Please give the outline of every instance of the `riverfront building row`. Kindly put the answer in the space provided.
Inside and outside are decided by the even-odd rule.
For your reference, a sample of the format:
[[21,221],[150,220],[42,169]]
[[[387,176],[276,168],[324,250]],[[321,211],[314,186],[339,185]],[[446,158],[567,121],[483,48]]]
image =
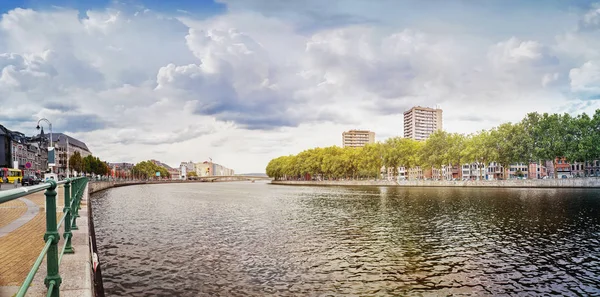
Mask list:
[[191,161],[187,162],[181,162],[179,170],[179,179],[188,179],[190,172],[194,172],[196,176],[200,177],[215,176],[233,176],[235,173],[235,171],[220,164],[215,163],[211,161],[207,161],[196,163]]
[[563,158],[556,158],[555,162],[551,161],[512,164],[505,168],[496,162],[492,162],[486,165],[481,163],[463,164],[459,169],[459,166],[444,166],[440,169],[434,168],[423,168],[417,167],[411,168],[399,167],[394,175],[394,169],[382,167],[381,173],[383,178],[390,180],[413,180],[417,179],[448,180],[482,180],[519,179],[539,179],[554,178],[556,170],[557,178],[568,178],[590,176],[600,176],[600,160],[596,160],[588,162],[581,162],[569,163]]
[[[0,124],[0,168],[12,168],[22,170],[24,175],[35,175],[39,177],[50,170],[62,177],[66,177],[67,173],[72,174],[67,167],[67,160],[76,151],[80,153],[83,158],[90,155],[90,151],[85,143],[67,135],[62,133],[53,133],[50,140],[50,134],[44,134],[43,127],[40,134],[32,136],[28,136],[18,131],[12,131]],[[48,162],[48,148],[51,142],[55,150],[55,166],[49,169]]]

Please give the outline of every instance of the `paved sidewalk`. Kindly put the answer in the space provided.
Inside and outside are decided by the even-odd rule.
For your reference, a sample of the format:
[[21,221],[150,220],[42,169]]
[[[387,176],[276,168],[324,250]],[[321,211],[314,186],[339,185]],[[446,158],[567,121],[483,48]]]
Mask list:
[[[44,190],[24,197],[27,201],[21,199],[1,204],[0,207],[0,296],[12,296],[11,292],[15,293],[14,288],[20,286],[28,273],[44,245],[43,235],[45,231],[45,201]],[[57,219],[60,220],[64,203],[64,195],[62,187],[59,186],[57,190]],[[7,230],[7,226],[14,229],[2,236],[2,230]],[[44,274],[45,270],[39,269],[38,274]],[[13,228],[18,220],[20,225]]]
[[26,212],[28,208],[26,203],[19,199],[20,200],[15,200],[7,202],[0,204],[0,229],[9,224],[20,217]]
[[22,186],[19,184],[14,184],[0,183],[0,191],[10,190],[12,189],[19,188]]

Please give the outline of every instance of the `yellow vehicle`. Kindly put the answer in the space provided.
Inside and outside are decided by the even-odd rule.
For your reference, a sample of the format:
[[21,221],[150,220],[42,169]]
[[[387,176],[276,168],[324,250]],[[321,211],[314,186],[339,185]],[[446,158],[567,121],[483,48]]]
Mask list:
[[23,173],[22,171],[18,169],[4,168],[0,168],[0,182],[13,184],[16,183],[21,183],[21,182],[23,178]]

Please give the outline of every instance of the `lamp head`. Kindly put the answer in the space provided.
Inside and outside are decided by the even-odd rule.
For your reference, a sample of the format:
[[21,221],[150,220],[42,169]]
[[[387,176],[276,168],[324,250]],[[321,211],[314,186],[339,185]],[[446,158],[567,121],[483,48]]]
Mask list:
[[41,129],[40,128],[39,123],[36,127],[37,130]]

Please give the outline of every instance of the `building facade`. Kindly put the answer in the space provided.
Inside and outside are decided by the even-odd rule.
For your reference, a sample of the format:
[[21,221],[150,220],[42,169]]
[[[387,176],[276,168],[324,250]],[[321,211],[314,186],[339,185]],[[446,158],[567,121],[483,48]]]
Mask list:
[[529,164],[521,163],[514,163],[516,164],[511,164],[509,167],[508,174],[508,178],[510,179],[519,178],[523,178],[525,179],[529,178]]
[[12,146],[11,137],[11,131],[4,127],[5,126],[0,125],[0,168],[12,168],[13,164],[12,161],[11,150]]
[[235,174],[233,169],[230,169],[219,164],[207,161],[203,161],[205,162],[195,164],[195,168],[197,176],[201,177],[212,176],[232,176]]
[[529,179],[543,179],[547,177],[548,175],[547,168],[543,164],[535,162],[531,162],[529,165]]
[[557,172],[557,177],[560,178],[568,178],[572,177],[571,170],[571,164],[566,161],[566,158],[562,157],[563,158],[556,158],[555,161],[556,165],[554,167],[554,171]]
[[504,167],[500,164],[496,162],[491,162],[487,168],[487,175],[489,180],[495,180],[504,179]]
[[181,162],[179,167],[180,175],[181,179],[187,179],[187,176],[189,172],[194,172],[196,171],[195,167],[195,163],[194,163],[191,161],[187,162]]
[[56,160],[55,159],[56,165],[54,168],[54,172],[63,177],[71,176],[75,173],[68,167],[68,160],[77,150],[83,159],[84,158],[92,154],[88,147],[84,142],[62,133],[54,133],[52,139],[53,137],[53,144],[55,148]]
[[32,137],[26,137],[22,132],[12,131],[0,126],[0,167],[5,167],[18,169],[22,170],[24,175],[34,175],[39,177],[43,175],[47,169],[47,148],[48,144],[47,139],[38,136]]
[[416,106],[407,111],[404,112],[404,137],[416,140],[425,140],[435,131],[443,129],[442,122],[442,110],[424,107]]
[[365,130],[351,130],[342,133],[342,139],[343,147],[364,147],[366,144],[375,142],[375,133],[371,131]]
[[111,169],[111,176],[115,178],[127,178],[131,177],[131,172],[134,166],[134,164],[130,163],[110,163],[108,164]]
[[477,162],[473,162],[475,163],[467,164],[463,164],[461,169],[462,179],[465,180],[484,180],[488,179],[488,168],[485,164]]
[[600,160],[592,160],[594,161],[589,161],[585,162],[585,172],[586,176],[596,176],[594,177],[600,176]]

